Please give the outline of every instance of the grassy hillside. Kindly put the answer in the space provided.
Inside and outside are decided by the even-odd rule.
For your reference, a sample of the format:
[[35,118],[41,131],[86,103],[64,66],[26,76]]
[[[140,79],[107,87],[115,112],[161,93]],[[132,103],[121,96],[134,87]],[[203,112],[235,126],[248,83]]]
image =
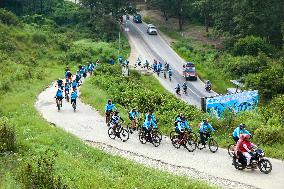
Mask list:
[[[36,167],[38,159],[42,156],[47,159],[44,155],[47,150],[58,155],[55,159],[54,172],[49,169],[40,168],[38,175],[42,170],[44,175],[53,175],[61,176],[62,182],[70,188],[164,188],[211,188],[206,184],[147,168],[119,157],[109,155],[85,145],[82,141],[45,121],[36,110],[34,106],[37,95],[56,78],[63,76],[65,65],[69,64],[74,72],[79,63],[83,64],[87,61],[99,58],[104,61],[114,56],[116,43],[112,42],[94,41],[76,30],[71,27],[67,28],[57,28],[47,23],[40,26],[34,23],[28,24],[22,22],[12,15],[18,24],[12,24],[0,23],[1,42],[0,49],[0,115],[2,121],[5,116],[8,120],[7,124],[15,128],[16,138],[16,148],[13,153],[1,153],[0,160],[0,188],[6,189],[25,188],[22,177],[32,179],[32,175],[26,175],[31,172],[27,166],[29,163]],[[128,45],[124,41],[124,56],[128,53],[129,49]],[[1,137],[0,144],[0,150],[5,149]],[[44,187],[40,184],[32,187]],[[41,181],[49,182],[44,177]],[[11,14],[6,12],[2,14]]]

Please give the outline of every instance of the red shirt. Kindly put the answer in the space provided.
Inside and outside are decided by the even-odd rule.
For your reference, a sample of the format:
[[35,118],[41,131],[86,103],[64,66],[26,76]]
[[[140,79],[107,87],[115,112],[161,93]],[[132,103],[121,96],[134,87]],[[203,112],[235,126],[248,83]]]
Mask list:
[[244,140],[240,146],[240,151],[243,152],[247,152],[247,151],[244,147],[244,145],[246,145],[248,149],[252,149],[253,145],[250,141],[248,141]]

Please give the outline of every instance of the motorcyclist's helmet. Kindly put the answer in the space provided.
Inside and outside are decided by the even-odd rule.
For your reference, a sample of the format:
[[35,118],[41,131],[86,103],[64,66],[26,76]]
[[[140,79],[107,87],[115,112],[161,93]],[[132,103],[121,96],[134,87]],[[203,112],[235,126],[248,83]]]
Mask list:
[[241,123],[239,127],[240,127],[241,130],[245,128],[247,126],[245,124]]

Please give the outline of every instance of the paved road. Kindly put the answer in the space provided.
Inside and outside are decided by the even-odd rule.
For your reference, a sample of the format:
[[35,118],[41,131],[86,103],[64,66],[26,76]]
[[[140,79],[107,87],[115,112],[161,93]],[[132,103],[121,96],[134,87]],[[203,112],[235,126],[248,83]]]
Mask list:
[[[174,93],[174,89],[177,85],[177,83],[184,84],[185,80],[182,75],[183,68],[182,67],[185,62],[182,58],[177,55],[160,35],[155,36],[153,35],[148,35],[146,31],[147,29],[147,25],[143,23],[144,24],[139,24],[133,23],[131,18],[127,21],[126,25],[129,29],[127,36],[129,37],[131,45],[135,47],[137,56],[143,59],[147,59],[151,64],[155,58],[156,59],[162,61],[164,60],[170,63],[170,65],[173,70],[174,76],[172,82],[166,80],[161,76],[158,78],[162,85],[171,92]],[[189,88],[188,95],[182,95],[181,98],[187,102],[200,108],[201,102],[201,97],[213,95],[216,95],[216,93],[212,91],[211,93],[206,92],[204,88],[204,84],[198,77],[198,81],[188,81],[187,84]]]
[[[272,189],[284,189],[284,163],[281,161],[272,159],[273,169],[269,175],[262,174],[259,170],[251,171],[237,171],[231,164],[231,160],[225,150],[221,149],[215,154],[211,153],[208,149],[201,150],[195,150],[192,154],[183,148],[179,149],[175,149],[167,138],[164,138],[160,146],[156,149],[152,144],[148,144],[143,145],[139,142],[137,134],[131,135],[129,140],[125,144],[119,140],[111,140],[107,134],[107,128],[104,122],[104,118],[95,110],[89,106],[84,104],[79,99],[78,104],[78,111],[74,113],[72,107],[64,101],[62,110],[58,113],[54,98],[56,91],[57,90],[54,83],[40,94],[35,105],[37,109],[47,121],[53,123],[57,126],[85,141],[93,141],[97,143],[107,145],[113,148],[118,149],[126,153],[130,152],[144,158],[142,160],[137,162],[142,163],[148,166],[154,167],[160,163],[172,165],[169,170],[160,166],[158,168],[168,171],[174,172],[191,177],[207,180],[212,184],[223,186],[223,188],[254,188],[250,186],[253,186],[257,188]],[[149,160],[156,160],[154,165],[145,163]],[[181,169],[185,172],[180,173]],[[241,183],[246,185],[239,184]]]

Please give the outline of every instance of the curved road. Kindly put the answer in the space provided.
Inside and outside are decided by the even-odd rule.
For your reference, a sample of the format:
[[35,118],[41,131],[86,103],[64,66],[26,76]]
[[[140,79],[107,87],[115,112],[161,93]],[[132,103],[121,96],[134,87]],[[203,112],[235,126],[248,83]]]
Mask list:
[[[133,23],[131,17],[130,20],[124,22],[124,27],[130,28],[128,32],[126,32],[131,44],[132,48],[135,48],[137,57],[132,57],[136,59],[141,56],[143,60],[147,59],[151,64],[155,58],[156,59],[163,62],[164,60],[168,62],[173,71],[173,79],[171,83],[168,79],[163,78],[162,73],[159,77],[155,74],[158,79],[163,86],[168,90],[174,94],[175,94],[174,88],[177,86],[177,83],[182,84],[186,81],[185,80],[182,75],[183,68],[182,67],[185,62],[182,58],[177,55],[177,54],[166,42],[159,34],[157,36],[153,35],[148,35],[146,31],[148,26],[144,23],[140,24]],[[216,93],[212,91],[211,93],[206,92],[204,88],[204,84],[198,77],[197,81],[187,81],[188,89],[188,96],[183,95],[182,94],[180,98],[189,103],[198,107],[202,106],[201,105],[201,97],[216,95]]]
[[[207,149],[201,150],[195,150],[192,154],[184,149],[175,149],[171,144],[168,138],[163,138],[161,145],[157,148],[148,143],[143,145],[139,142],[137,134],[130,135],[130,139],[124,143],[117,139],[112,141],[107,134],[107,127],[104,122],[104,118],[95,110],[89,106],[84,104],[78,99],[78,111],[74,113],[70,103],[63,102],[63,109],[58,113],[54,98],[56,91],[55,82],[40,94],[35,105],[37,109],[48,122],[50,122],[83,140],[101,145],[106,145],[111,148],[120,150],[125,154],[130,153],[140,158],[128,158],[143,164],[166,171],[173,172],[177,174],[200,179],[205,180],[212,184],[226,188],[244,188],[283,189],[284,183],[284,163],[279,160],[271,159],[273,169],[271,173],[266,175],[257,170],[253,171],[239,171],[234,168],[231,163],[231,159],[227,154],[226,150],[220,149],[214,154]],[[164,168],[165,165],[170,165],[171,168]],[[153,163],[151,164],[147,163],[150,159]]]

